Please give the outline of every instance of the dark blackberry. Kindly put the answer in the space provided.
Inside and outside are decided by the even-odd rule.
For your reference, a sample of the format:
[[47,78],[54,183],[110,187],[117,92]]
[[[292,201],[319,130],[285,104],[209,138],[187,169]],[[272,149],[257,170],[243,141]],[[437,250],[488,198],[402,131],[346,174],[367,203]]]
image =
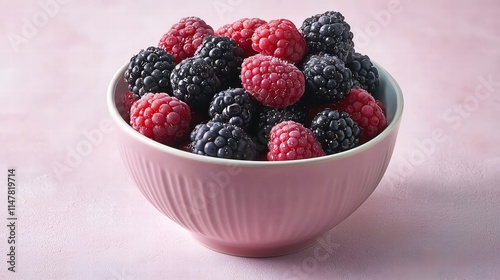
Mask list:
[[242,88],[226,89],[218,93],[214,96],[209,106],[209,115],[212,121],[228,123],[246,129],[249,127],[253,112],[253,101],[248,93]]
[[168,93],[172,92],[170,81],[171,72],[175,66],[174,57],[160,48],[152,47],[142,50],[136,55],[131,58],[127,69],[124,75],[126,81],[129,85],[129,90],[134,92],[135,98],[138,99],[149,92],[156,93],[163,92]]
[[328,53],[337,56],[345,61],[350,61],[351,57],[354,52],[353,34],[350,30],[350,25],[345,22],[345,18],[340,12],[328,11],[327,12],[313,16],[304,20],[301,27],[301,31],[307,44],[310,54]]
[[305,95],[315,103],[328,103],[338,101],[348,95],[352,85],[352,74],[349,68],[347,68],[342,60],[335,56],[325,54],[320,55],[310,55],[303,61],[301,71],[303,72],[305,79]]
[[221,83],[221,88],[226,89],[238,82],[241,71],[241,66],[244,55],[243,49],[231,38],[222,36],[206,36],[204,39],[202,44],[196,49],[195,56],[202,57],[214,70]]
[[173,95],[179,99],[187,103],[190,107],[192,111],[203,112],[205,115],[208,109],[208,105],[215,93],[219,91],[220,85],[220,81],[216,76],[213,69],[203,58],[196,57],[192,57],[183,60],[178,64],[175,67],[172,71],[170,78],[172,86]]
[[298,102],[290,106],[283,108],[273,108],[262,106],[259,109],[259,115],[256,134],[257,138],[256,141],[258,145],[259,150],[264,150],[267,146],[269,139],[269,134],[272,128],[277,124],[284,121],[292,121],[303,124],[307,123],[308,115],[308,107],[302,102]]
[[377,68],[373,64],[368,56],[358,53],[354,53],[350,62],[345,65],[351,70],[354,81],[355,79],[360,85],[360,87],[371,93],[374,90],[378,87],[379,81],[379,77]]
[[359,137],[360,129],[357,123],[353,121],[349,114],[344,112],[340,113],[336,110],[327,109],[317,114],[313,120],[311,125],[311,129],[316,138],[321,144],[326,154],[332,154],[348,150],[355,147],[359,144]]
[[209,122],[205,124],[200,124],[192,131],[190,136],[192,141],[192,153],[214,157],[230,159],[249,160],[255,160],[257,157],[257,151],[256,146],[249,136],[245,132],[242,128],[227,123],[215,122]]

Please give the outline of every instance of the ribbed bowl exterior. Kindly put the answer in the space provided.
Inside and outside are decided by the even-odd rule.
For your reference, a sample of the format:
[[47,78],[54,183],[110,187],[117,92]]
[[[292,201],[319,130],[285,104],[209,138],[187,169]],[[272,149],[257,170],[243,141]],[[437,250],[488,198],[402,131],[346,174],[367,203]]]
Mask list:
[[[286,254],[303,248],[350,215],[368,198],[378,185],[389,163],[395,145],[400,119],[399,117],[392,126],[391,131],[372,144],[358,152],[354,152],[342,157],[326,157],[320,160],[304,162],[300,164],[276,165],[262,164],[248,165],[239,161],[223,160],[209,161],[194,160],[170,149],[160,149],[139,138],[143,135],[133,135],[121,125],[117,130],[118,147],[126,169],[146,199],[157,209],[173,221],[191,232],[198,241],[215,250],[234,255],[259,257]],[[119,112],[119,94],[127,89],[119,78],[114,87],[116,105]]]

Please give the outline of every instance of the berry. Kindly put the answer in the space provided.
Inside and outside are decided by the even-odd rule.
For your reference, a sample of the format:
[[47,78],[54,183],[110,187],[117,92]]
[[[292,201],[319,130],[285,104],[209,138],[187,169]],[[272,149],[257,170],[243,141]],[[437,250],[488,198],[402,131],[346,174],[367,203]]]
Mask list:
[[300,29],[305,39],[308,49],[311,54],[328,53],[336,56],[346,62],[350,61],[352,55],[354,51],[353,34],[350,30],[350,25],[345,22],[345,18],[340,12],[328,11],[327,12],[313,16],[309,18],[305,19]]
[[252,36],[252,48],[259,53],[280,58],[295,64],[299,62],[303,57],[307,50],[306,43],[303,36],[296,27],[294,23],[286,19],[281,19],[277,20],[272,20],[267,23],[262,25],[257,28]]
[[163,92],[171,92],[170,76],[171,72],[175,66],[174,57],[170,54],[159,48],[153,47],[149,47],[146,49],[141,51],[136,55],[131,58],[127,69],[124,75],[126,81],[129,85],[129,90],[134,92],[136,100],[145,94],[150,92],[154,93]]
[[271,129],[268,147],[267,159],[270,161],[278,161],[302,159],[317,157],[325,155],[323,149],[322,151],[321,145],[315,138],[311,131],[299,123],[292,121],[285,121],[276,125]]
[[350,62],[345,65],[351,70],[354,81],[355,79],[359,83],[359,87],[363,88],[369,92],[371,92],[376,89],[379,83],[379,77],[377,68],[373,64],[370,59],[367,55],[363,55],[359,53],[354,53]]
[[242,48],[238,46],[233,39],[226,37],[222,37],[206,36],[201,46],[195,51],[195,56],[203,58],[213,69],[221,83],[221,88],[229,88],[231,85],[239,83],[239,75],[241,72],[241,66],[244,55]]
[[180,143],[189,135],[191,115],[188,105],[174,97],[172,97],[165,93],[148,93],[132,105],[130,113],[130,123],[134,129],[147,137],[164,144],[170,145]]
[[309,55],[304,61],[301,67],[306,81],[305,92],[306,96],[316,103],[324,103],[338,101],[348,95],[352,85],[352,76],[351,71],[347,68],[342,60],[337,57],[326,54],[321,55]]
[[325,109],[325,110],[317,114],[311,124],[311,128],[312,132],[316,138],[321,144],[326,154],[332,154],[348,150],[355,147],[359,144],[359,137],[360,129],[356,122],[347,113],[329,109]]
[[221,27],[214,32],[218,36],[224,36],[232,38],[242,48],[244,52],[244,57],[248,57],[253,55],[257,53],[252,47],[252,43],[251,39],[254,32],[258,27],[266,23],[266,21],[258,18],[243,18],[238,20],[233,23],[227,24]]
[[163,35],[159,42],[158,47],[163,49],[174,56],[176,64],[187,58],[193,56],[196,50],[206,36],[214,35],[213,28],[210,26],[203,20],[197,17],[185,17],[173,25],[168,32]]
[[123,96],[122,103],[123,101],[123,106],[125,110],[124,120],[128,123],[130,123],[130,110],[132,105],[136,100],[134,92],[130,91],[129,91]]
[[387,125],[387,121],[383,109],[377,104],[377,100],[365,90],[359,88],[351,90],[349,95],[338,103],[331,104],[329,107],[339,111],[348,113],[361,129],[360,140],[363,143],[371,139],[380,133]]
[[223,90],[215,95],[209,107],[209,115],[214,122],[222,122],[227,123],[244,128],[245,129],[249,126],[253,112],[253,104],[250,95],[242,88]]
[[244,87],[256,100],[269,107],[278,108],[284,108],[298,101],[304,93],[305,88],[304,77],[301,71],[294,65],[285,61],[275,57],[258,54],[247,58],[243,61],[241,75],[241,80]]
[[195,57],[184,59],[182,62],[176,65],[171,74],[171,81],[174,96],[187,103],[193,111],[200,111],[206,113],[208,108],[208,105],[215,93],[219,91],[220,83],[213,70],[203,58]]
[[262,106],[260,109],[258,122],[257,127],[257,143],[261,144],[266,147],[268,143],[269,139],[269,135],[272,128],[277,124],[284,121],[294,121],[298,123],[304,124],[308,117],[308,108],[300,101],[292,105],[281,109]]
[[192,143],[191,145],[193,153],[203,155],[220,158],[246,160],[253,160],[257,159],[257,151],[254,143],[242,128],[227,123],[213,122],[209,122],[205,124],[200,124],[192,131],[190,136]]

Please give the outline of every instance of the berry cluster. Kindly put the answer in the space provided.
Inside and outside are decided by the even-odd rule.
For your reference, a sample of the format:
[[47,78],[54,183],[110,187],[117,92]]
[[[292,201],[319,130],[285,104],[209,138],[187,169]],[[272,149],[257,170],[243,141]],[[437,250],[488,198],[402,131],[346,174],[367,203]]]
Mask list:
[[202,19],[194,16],[183,18],[173,25],[161,38],[157,47],[151,46],[140,51],[131,58],[124,77],[130,88],[124,96],[125,119],[136,131],[158,142],[196,154],[227,159],[280,161],[311,158],[343,152],[366,142],[378,135],[387,125],[384,109],[381,102],[372,96],[379,86],[378,70],[368,56],[355,51],[351,29],[341,12],[328,11],[305,19],[300,27],[285,18],[266,21],[258,18],[244,18],[214,29]]

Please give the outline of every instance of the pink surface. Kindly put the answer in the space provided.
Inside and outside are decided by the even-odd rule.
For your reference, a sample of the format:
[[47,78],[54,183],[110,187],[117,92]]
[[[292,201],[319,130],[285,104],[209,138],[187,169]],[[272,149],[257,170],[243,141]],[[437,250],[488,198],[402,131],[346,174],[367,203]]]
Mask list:
[[[500,5],[495,1],[315,1],[314,6],[306,1],[248,1],[226,0],[190,2],[154,1],[137,2],[29,0],[5,2],[0,10],[2,101],[0,105],[0,173],[7,177],[7,168],[16,167],[17,189],[16,274],[7,271],[7,226],[0,229],[0,279],[495,279],[500,273],[500,154],[497,116],[500,112]],[[317,244],[296,254],[270,259],[252,259],[227,256],[204,248],[183,230],[152,207],[127,177],[116,146],[105,104],[106,88],[115,71],[139,49],[155,44],[168,27],[182,16],[198,15],[215,27],[242,17],[289,18],[299,26],[304,18],[327,10],[341,11],[354,29],[357,50],[367,54],[386,68],[398,81],[405,96],[405,111],[394,155],[385,177],[370,198],[351,216],[321,238]],[[7,224],[7,187],[3,184],[0,193],[0,218]],[[57,3],[48,6],[39,3]]]

